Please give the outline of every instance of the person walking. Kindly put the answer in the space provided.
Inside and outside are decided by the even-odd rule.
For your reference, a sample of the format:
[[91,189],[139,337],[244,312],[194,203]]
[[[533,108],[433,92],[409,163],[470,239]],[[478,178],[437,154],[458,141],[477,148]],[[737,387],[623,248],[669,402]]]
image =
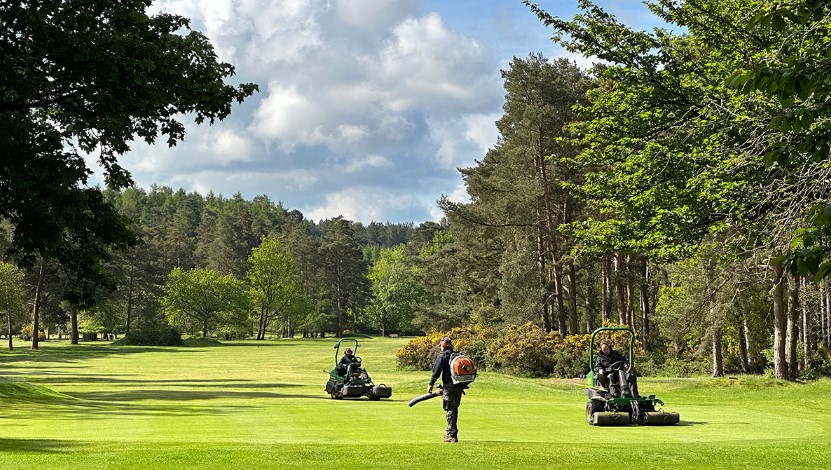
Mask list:
[[457,425],[458,417],[458,411],[464,390],[464,385],[457,385],[453,383],[450,366],[453,352],[454,352],[451,338],[447,337],[443,337],[440,341],[438,347],[442,348],[435,361],[428,389],[428,393],[432,393],[435,384],[441,377],[442,397],[442,406],[445,413],[447,424],[446,432],[444,438],[444,442],[458,442],[458,429]]

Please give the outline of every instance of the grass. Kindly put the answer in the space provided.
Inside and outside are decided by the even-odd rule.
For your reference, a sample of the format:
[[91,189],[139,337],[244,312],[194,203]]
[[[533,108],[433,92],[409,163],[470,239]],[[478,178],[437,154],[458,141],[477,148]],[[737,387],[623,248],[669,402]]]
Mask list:
[[463,400],[460,415],[460,444],[441,443],[445,423],[438,399],[409,408],[407,401],[425,392],[430,373],[396,370],[394,353],[407,339],[361,339],[358,353],[375,382],[394,386],[393,400],[331,400],[322,390],[334,361],[334,339],[224,342],[224,346],[137,347],[90,343],[72,346],[62,342],[45,342],[37,353],[20,343],[17,350],[0,352],[0,467],[5,468],[178,468],[430,468],[450,466],[481,468],[609,468],[829,468],[831,457],[827,446],[831,417],[824,406],[831,391],[831,381],[795,384],[754,377],[732,379],[691,379],[641,378],[641,393],[655,393],[681,415],[682,423],[673,427],[594,428],[584,422],[585,399],[579,381],[516,378],[492,373],[482,373]]

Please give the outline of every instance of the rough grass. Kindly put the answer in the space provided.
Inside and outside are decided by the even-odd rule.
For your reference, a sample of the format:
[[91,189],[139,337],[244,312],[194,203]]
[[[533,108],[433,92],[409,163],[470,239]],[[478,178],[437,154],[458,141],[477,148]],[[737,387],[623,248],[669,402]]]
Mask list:
[[641,393],[655,393],[667,403],[667,409],[681,412],[681,424],[673,427],[594,428],[584,422],[585,398],[579,381],[525,379],[483,373],[462,401],[459,445],[441,443],[445,420],[437,399],[408,408],[408,400],[427,391],[428,373],[396,370],[394,353],[407,339],[361,339],[358,353],[375,382],[394,386],[393,400],[331,400],[322,389],[335,360],[334,339],[224,342],[225,347],[113,347],[103,343],[71,346],[63,342],[43,342],[41,351],[31,352],[21,343],[15,352],[0,351],[0,467],[7,468],[95,468],[432,468],[454,466],[465,468],[607,468],[619,459],[626,468],[831,468],[827,442],[831,419],[823,405],[831,392],[831,381],[795,384],[756,377],[729,379],[642,378]]

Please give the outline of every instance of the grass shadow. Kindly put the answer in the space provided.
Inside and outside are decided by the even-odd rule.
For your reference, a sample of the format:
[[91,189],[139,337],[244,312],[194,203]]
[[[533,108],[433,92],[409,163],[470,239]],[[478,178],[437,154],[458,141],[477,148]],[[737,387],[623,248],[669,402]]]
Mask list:
[[21,452],[42,454],[57,453],[73,453],[79,446],[79,444],[69,441],[46,439],[18,439],[0,438],[0,452],[5,453],[14,453]]

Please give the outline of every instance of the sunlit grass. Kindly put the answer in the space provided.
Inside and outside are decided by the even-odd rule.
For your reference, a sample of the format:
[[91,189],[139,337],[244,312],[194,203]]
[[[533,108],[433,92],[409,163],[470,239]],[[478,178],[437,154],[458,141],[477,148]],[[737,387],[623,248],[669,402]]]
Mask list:
[[691,379],[641,378],[641,392],[658,394],[667,404],[667,409],[681,412],[682,423],[673,427],[594,428],[585,424],[583,388],[577,380],[525,379],[484,372],[464,397],[460,414],[460,444],[441,443],[444,421],[438,399],[409,408],[406,402],[426,391],[430,373],[397,370],[394,353],[406,339],[361,339],[358,353],[375,382],[394,387],[393,400],[330,400],[323,388],[335,359],[334,340],[286,340],[233,342],[213,347],[118,347],[94,342],[72,347],[64,342],[44,342],[40,352],[29,351],[22,343],[15,352],[0,352],[0,464],[4,468],[76,468],[321,468],[336,466],[387,468],[426,468],[451,465],[481,468],[608,468],[619,457],[622,466],[632,468],[824,468],[831,466],[826,444],[831,418],[822,406],[831,389],[829,380],[798,385],[750,376],[733,379]]

